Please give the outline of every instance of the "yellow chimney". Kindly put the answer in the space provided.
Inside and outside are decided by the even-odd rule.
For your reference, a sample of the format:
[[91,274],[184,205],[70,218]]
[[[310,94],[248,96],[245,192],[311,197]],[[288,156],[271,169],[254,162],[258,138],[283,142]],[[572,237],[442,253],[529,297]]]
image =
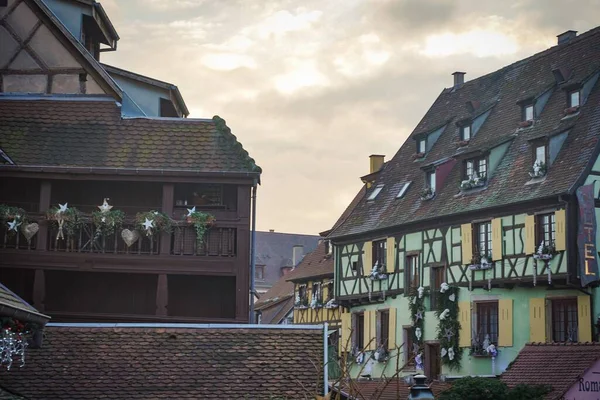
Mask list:
[[384,164],[384,160],[385,156],[383,155],[371,155],[369,156],[370,162],[370,171],[369,173],[371,174],[380,170]]

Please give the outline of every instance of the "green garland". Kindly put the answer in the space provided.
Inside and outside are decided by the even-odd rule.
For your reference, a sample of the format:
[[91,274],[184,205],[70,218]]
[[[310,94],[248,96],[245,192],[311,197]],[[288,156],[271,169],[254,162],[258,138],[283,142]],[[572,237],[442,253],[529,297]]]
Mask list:
[[125,216],[124,212],[120,210],[112,210],[104,212],[100,211],[96,211],[92,212],[92,221],[96,227],[96,237],[103,235],[110,235],[114,233],[118,227],[120,227],[123,223]]
[[[135,221],[137,227],[141,229],[147,236],[152,236],[154,232],[165,232],[170,233],[172,230],[172,221],[170,217],[166,214],[162,212],[154,211],[148,211],[150,212],[138,213],[137,212]],[[152,228],[147,230],[144,226],[146,219],[147,219],[153,222]]]
[[74,207],[67,208],[65,212],[59,213],[59,207],[52,207],[47,211],[46,216],[47,220],[51,221],[54,226],[58,229],[59,225],[59,214],[63,221],[63,229],[67,236],[67,237],[71,237],[75,236],[78,231],[84,224],[82,217],[82,213],[78,209]]
[[[419,349],[419,353],[424,351],[424,325],[425,311],[426,311],[424,302],[429,290],[423,289],[423,294],[419,299],[418,290],[411,290],[409,297],[409,306],[411,315],[412,327],[412,337],[413,343],[417,345]],[[420,336],[416,333],[420,330]],[[413,351],[413,349],[407,349],[407,351]]]
[[[16,220],[19,227],[23,224],[27,224],[29,221],[26,211],[20,208],[12,206],[8,206],[4,204],[0,204],[0,222],[8,228],[7,224]],[[13,230],[7,229],[7,233],[10,237],[18,232]]]
[[[459,337],[461,326],[459,319],[458,301],[459,299],[459,288],[455,286],[449,286],[445,293],[436,292],[438,308],[436,315],[439,321],[437,334],[437,338],[440,342],[440,347],[442,350],[442,364],[447,366],[452,370],[459,370],[461,365],[461,361],[463,349],[459,345]],[[453,353],[453,357],[451,360],[448,352],[451,348]],[[444,318],[440,319],[441,314],[444,314]]]
[[204,236],[206,232],[215,221],[215,217],[211,214],[199,211],[195,211],[188,215],[184,216],[185,220],[193,225],[195,229],[198,243],[202,243]]

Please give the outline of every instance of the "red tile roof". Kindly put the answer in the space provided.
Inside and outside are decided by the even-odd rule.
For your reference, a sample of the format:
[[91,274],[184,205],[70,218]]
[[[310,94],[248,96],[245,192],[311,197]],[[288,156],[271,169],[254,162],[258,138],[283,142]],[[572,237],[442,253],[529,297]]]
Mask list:
[[537,344],[527,344],[505,372],[501,376],[501,380],[511,388],[519,384],[542,384],[552,386],[553,391],[546,396],[545,400],[552,400],[559,399],[596,360],[600,359],[600,343],[593,343],[551,344],[541,343]]
[[316,278],[333,277],[334,271],[334,260],[331,254],[327,255],[325,242],[323,240],[314,251],[306,255],[299,265],[297,269],[292,273],[285,277],[289,281],[295,282],[307,280],[311,278]]
[[[389,380],[354,380],[349,383],[344,382],[342,392],[348,399],[357,400],[373,399],[382,400],[391,400],[406,399],[410,393],[411,386],[406,383],[403,379],[391,379]],[[449,389],[451,385],[445,382],[434,381],[430,383],[430,387],[435,397],[445,390]]]
[[320,372],[315,369],[322,363],[323,333],[320,329],[204,328],[63,327],[47,327],[43,348],[29,349],[26,367],[0,371],[0,383],[5,389],[29,399],[181,399],[268,399],[272,398],[304,399],[305,390],[314,392],[319,381]]
[[240,144],[221,118],[215,117],[210,120],[200,120],[176,118],[134,118],[122,119],[119,107],[114,101],[62,100],[27,100],[0,100],[0,148],[19,166],[87,167],[114,168],[132,168],[162,170],[181,170],[197,172],[215,172],[260,173],[260,169]]

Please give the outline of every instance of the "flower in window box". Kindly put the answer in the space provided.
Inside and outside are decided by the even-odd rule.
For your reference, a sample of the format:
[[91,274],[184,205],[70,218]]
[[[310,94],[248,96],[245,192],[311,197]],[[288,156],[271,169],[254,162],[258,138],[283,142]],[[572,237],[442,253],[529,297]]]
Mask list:
[[527,121],[522,121],[519,123],[519,127],[521,128],[525,128],[529,127],[533,125],[533,120],[525,120]]
[[529,174],[531,178],[536,178],[543,177],[546,173],[547,169],[546,165],[543,161],[537,160],[536,160],[533,165],[531,170]]
[[435,194],[430,187],[426,187],[421,193],[421,199],[424,200],[428,200],[434,197]]
[[460,147],[468,146],[470,142],[470,140],[461,140],[457,142],[457,146]]
[[564,112],[567,115],[571,115],[577,113],[579,110],[579,106],[574,106],[565,109]]
[[554,243],[551,243],[547,245],[542,241],[539,246],[537,252],[533,255],[534,259],[549,260],[553,258],[554,254],[556,254]]
[[469,270],[484,270],[493,268],[494,264],[493,263],[491,254],[480,253],[482,254],[475,254],[471,261],[471,265],[469,265]]
[[426,153],[421,152],[413,154],[412,158],[413,160],[422,158],[426,155],[424,154]]
[[478,172],[472,172],[474,173],[469,176],[469,179],[461,181],[461,187],[460,185],[461,190],[468,190],[473,188],[480,187],[484,186],[486,182],[486,178],[485,176],[481,176],[481,177],[476,173]]
[[317,299],[318,298],[313,298],[309,307],[313,309],[322,308],[322,302]]

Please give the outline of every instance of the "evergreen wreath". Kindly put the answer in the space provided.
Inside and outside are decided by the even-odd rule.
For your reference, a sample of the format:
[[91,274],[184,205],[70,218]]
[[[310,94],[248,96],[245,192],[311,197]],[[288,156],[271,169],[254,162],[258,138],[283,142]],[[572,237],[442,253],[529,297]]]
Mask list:
[[107,236],[113,234],[123,223],[125,216],[124,212],[120,210],[110,210],[108,211],[96,211],[92,212],[92,221],[96,228],[96,232],[95,239],[101,235]]
[[10,223],[16,223],[15,229],[19,228],[23,224],[27,224],[29,221],[26,211],[21,208],[12,206],[8,206],[4,204],[0,204],[0,222],[7,228],[7,235],[11,236],[17,233],[19,230],[10,229]]
[[[429,290],[423,289],[422,287],[418,289],[412,289],[409,296],[409,306],[411,315],[412,327],[412,342],[418,346],[418,350],[417,354],[424,351],[424,325],[425,311],[426,311],[424,302]],[[413,351],[413,349],[407,349],[407,351]]]
[[437,333],[437,338],[440,342],[442,364],[447,366],[452,370],[459,370],[461,365],[461,361],[463,349],[459,345],[459,337],[461,326],[459,319],[458,301],[459,295],[459,288],[455,286],[448,286],[445,282],[442,286],[443,293],[441,290],[435,293],[439,307],[436,313],[439,321]]
[[[154,211],[148,211],[150,212],[137,213],[135,219],[135,223],[137,228],[141,229],[147,236],[152,236],[156,232],[165,232],[170,233],[172,230],[172,221],[170,217],[166,214],[162,212]],[[152,221],[152,226],[150,229],[146,229],[144,224],[146,220]]]
[[47,211],[46,216],[47,220],[51,221],[52,225],[58,229],[60,225],[58,220],[62,218],[63,222],[62,226],[67,237],[73,237],[79,230],[84,223],[82,217],[82,213],[78,209],[74,207],[70,207],[66,209],[66,211],[59,213],[59,207],[52,207]]

